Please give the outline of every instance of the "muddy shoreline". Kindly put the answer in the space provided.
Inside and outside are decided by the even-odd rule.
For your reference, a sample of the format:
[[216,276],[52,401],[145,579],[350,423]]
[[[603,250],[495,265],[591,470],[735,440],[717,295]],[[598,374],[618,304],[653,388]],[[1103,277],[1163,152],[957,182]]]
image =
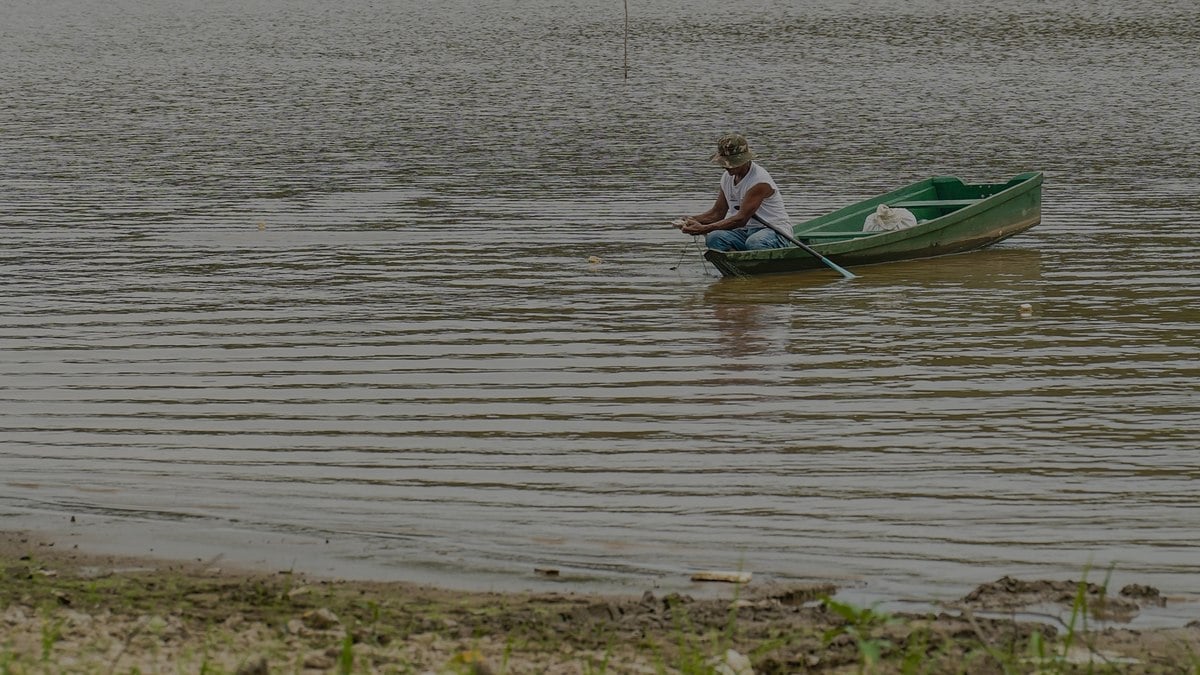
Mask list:
[[[888,614],[831,600],[835,587],[724,583],[708,598],[675,593],[614,596],[572,592],[534,593],[465,592],[396,582],[341,581],[282,572],[223,568],[204,561],[178,561],[91,554],[27,532],[0,533],[0,664],[10,672],[140,672],[273,673],[277,672],[586,673],[714,672],[719,673],[874,672],[1005,672],[1041,669],[1047,672],[1200,672],[1200,620],[1178,628],[1135,630],[1117,624],[1146,606],[1170,601],[1153,588],[1134,584],[1118,589],[1073,581],[1002,579],[982,585],[940,612]],[[1040,612],[1043,620],[1022,620]]]

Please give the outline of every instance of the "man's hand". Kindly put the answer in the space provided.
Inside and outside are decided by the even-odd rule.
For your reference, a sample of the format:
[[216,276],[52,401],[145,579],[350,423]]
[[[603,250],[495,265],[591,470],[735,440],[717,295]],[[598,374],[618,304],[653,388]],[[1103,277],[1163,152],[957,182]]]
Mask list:
[[707,233],[707,229],[704,225],[694,218],[685,216],[672,221],[672,225],[680,229],[682,233],[695,235]]

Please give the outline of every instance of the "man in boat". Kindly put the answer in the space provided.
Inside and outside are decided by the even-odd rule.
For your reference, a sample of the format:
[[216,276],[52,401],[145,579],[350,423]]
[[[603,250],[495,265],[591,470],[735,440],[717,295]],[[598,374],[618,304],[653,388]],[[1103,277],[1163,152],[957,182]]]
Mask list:
[[776,184],[765,168],[753,161],[755,156],[744,136],[734,133],[721,137],[711,161],[725,168],[716,201],[708,211],[694,216],[686,216],[673,222],[684,234],[705,235],[706,248],[723,251],[780,248],[790,245],[772,227],[788,232],[792,232],[792,225]]

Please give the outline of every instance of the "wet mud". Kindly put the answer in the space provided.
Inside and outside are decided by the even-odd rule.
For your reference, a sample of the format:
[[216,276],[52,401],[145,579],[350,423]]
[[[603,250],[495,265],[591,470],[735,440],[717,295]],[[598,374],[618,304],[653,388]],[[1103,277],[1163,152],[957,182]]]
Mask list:
[[236,673],[303,672],[567,673],[737,672],[742,673],[857,672],[868,662],[879,672],[893,672],[918,662],[928,672],[999,673],[1028,667],[1032,659],[1054,660],[1061,672],[1101,665],[1124,672],[1169,672],[1193,666],[1200,649],[1200,622],[1173,629],[1138,631],[1111,627],[1085,632],[1066,624],[996,616],[991,613],[1051,604],[1067,611],[1080,604],[1128,609],[1163,599],[1153,587],[1127,586],[1110,598],[1101,587],[1069,581],[1024,581],[1007,577],[980,586],[945,611],[891,615],[838,602],[833,585],[729,585],[727,596],[698,598],[678,593],[618,597],[569,593],[473,593],[397,583],[354,582],[312,578],[281,572],[220,569],[209,563],[92,556],[76,550],[61,550],[24,533],[0,535],[0,625],[6,636],[0,656],[13,673],[49,663],[65,671],[177,672],[179,668]]

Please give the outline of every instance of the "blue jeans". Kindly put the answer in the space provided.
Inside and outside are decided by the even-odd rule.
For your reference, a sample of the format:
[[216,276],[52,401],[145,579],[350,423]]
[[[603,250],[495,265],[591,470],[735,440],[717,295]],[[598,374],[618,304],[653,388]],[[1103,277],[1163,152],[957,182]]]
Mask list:
[[706,234],[705,244],[707,248],[721,251],[766,249],[787,247],[790,243],[768,227],[753,228],[742,227],[730,230],[716,230]]

